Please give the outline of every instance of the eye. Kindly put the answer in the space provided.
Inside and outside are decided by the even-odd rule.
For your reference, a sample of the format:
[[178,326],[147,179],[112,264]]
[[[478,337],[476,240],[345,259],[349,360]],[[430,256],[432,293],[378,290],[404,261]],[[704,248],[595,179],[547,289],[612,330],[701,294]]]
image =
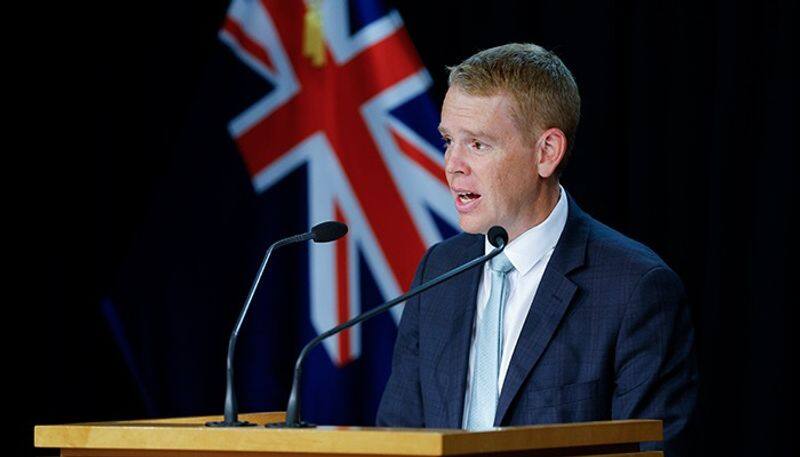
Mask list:
[[448,137],[444,137],[444,135],[441,140],[442,140],[442,143],[444,146],[446,148],[450,146],[452,142],[452,139]]
[[488,145],[478,140],[473,140],[472,143],[472,147],[477,150],[484,150],[488,149]]

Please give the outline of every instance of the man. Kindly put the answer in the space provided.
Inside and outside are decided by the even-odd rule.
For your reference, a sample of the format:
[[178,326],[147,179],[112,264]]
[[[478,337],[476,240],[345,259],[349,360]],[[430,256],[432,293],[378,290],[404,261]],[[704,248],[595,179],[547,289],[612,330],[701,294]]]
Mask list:
[[414,286],[493,249],[483,235],[495,224],[506,228],[511,240],[503,253],[481,269],[474,269],[407,301],[399,329],[391,376],[379,407],[377,424],[384,426],[484,429],[494,426],[638,418],[663,419],[667,455],[684,455],[688,442],[689,423],[696,406],[697,379],[689,314],[680,279],[653,251],[592,219],[579,208],[559,183],[559,175],[569,157],[579,119],[580,99],[574,78],[557,56],[533,44],[509,44],[480,52],[450,70],[449,89],[444,100],[440,130],[446,146],[446,175],[464,233],[429,248],[419,266]]

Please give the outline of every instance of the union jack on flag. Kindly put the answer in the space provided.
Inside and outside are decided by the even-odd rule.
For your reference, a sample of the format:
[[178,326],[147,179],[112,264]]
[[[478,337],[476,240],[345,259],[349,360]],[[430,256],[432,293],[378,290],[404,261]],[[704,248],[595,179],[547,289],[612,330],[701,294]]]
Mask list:
[[[367,1],[327,0],[319,3],[325,56],[322,66],[303,54],[304,17],[309,6],[301,0],[233,0],[219,36],[237,58],[272,87],[261,98],[230,121],[228,129],[242,155],[257,193],[264,195],[296,169],[307,167],[307,200],[291,204],[308,206],[308,219],[311,224],[326,220],[341,220],[349,226],[349,234],[335,243],[312,244],[309,250],[309,320],[318,334],[376,305],[362,299],[362,283],[368,274],[384,301],[407,290],[425,248],[452,234],[458,222],[444,176],[442,153],[436,127],[439,117],[426,92],[432,82],[416,53],[398,12]],[[325,352],[336,370],[359,360],[363,344],[369,344],[359,325],[325,342]],[[396,323],[403,310],[396,307],[392,312]],[[306,368],[306,377],[314,378],[313,366]]]

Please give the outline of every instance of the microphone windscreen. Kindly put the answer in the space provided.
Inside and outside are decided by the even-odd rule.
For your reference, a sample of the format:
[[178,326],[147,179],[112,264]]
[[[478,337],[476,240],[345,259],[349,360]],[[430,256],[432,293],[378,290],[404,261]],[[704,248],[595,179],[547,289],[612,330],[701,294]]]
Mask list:
[[326,221],[316,225],[311,229],[311,233],[313,241],[319,243],[334,241],[344,236],[348,232],[348,228],[346,224],[336,221]]
[[504,245],[508,243],[508,234],[506,230],[500,226],[492,226],[487,233],[487,237],[490,243],[495,247],[499,247],[501,244]]

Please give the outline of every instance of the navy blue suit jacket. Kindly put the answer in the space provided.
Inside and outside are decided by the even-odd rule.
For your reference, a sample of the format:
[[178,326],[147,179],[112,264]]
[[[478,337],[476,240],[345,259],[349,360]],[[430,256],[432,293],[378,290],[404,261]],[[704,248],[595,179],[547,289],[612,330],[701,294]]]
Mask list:
[[[686,455],[687,435],[697,396],[697,378],[689,313],[680,279],[653,251],[592,219],[570,199],[568,220],[544,273],[513,354],[501,393],[495,419],[495,426],[571,422],[634,418],[663,419],[666,455]],[[378,426],[449,428],[461,427],[470,346],[481,268],[475,268],[406,302],[392,361],[392,371],[376,417]],[[484,253],[484,235],[459,234],[430,248],[420,263],[413,285],[417,285]],[[647,448],[660,448],[659,443],[648,443]]]

